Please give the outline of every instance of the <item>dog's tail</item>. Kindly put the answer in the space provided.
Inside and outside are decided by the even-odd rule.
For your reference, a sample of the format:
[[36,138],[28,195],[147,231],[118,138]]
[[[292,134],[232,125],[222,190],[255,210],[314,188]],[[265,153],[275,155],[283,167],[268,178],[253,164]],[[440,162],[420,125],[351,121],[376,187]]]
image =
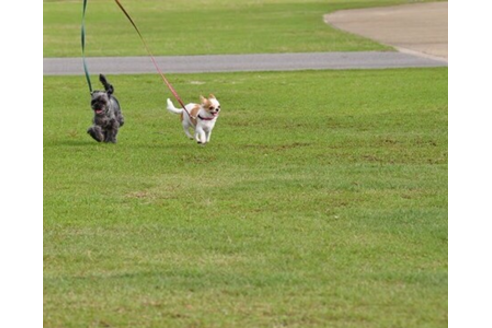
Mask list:
[[183,111],[183,109],[176,108],[170,99],[168,97],[167,102],[167,109],[172,113],[177,114],[181,114]]
[[107,81],[106,77],[102,74],[100,74],[99,77],[100,82],[101,82],[104,87],[106,92],[111,95],[114,91],[114,87]]

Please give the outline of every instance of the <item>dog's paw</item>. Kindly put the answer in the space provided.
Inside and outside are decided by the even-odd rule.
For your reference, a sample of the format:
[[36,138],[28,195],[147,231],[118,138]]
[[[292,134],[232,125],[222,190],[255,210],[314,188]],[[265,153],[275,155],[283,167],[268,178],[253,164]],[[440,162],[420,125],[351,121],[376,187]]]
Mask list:
[[98,142],[100,142],[104,141],[104,136],[98,128],[94,127],[90,127],[87,131],[87,132],[92,138]]

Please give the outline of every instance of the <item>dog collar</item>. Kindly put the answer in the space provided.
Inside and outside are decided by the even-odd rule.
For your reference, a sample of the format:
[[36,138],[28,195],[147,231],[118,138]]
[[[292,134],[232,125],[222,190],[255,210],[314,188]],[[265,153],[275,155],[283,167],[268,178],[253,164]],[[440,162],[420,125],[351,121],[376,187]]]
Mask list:
[[212,120],[216,118],[217,118],[217,116],[211,117],[206,117],[208,118],[203,117],[200,115],[198,115],[198,118],[202,120],[207,120],[205,121],[210,120]]

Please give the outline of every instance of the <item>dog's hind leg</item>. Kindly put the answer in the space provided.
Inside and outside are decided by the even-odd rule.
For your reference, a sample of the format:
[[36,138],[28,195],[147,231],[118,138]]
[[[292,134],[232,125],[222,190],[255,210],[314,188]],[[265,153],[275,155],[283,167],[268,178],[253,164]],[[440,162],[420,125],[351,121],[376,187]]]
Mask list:
[[188,122],[184,121],[182,123],[183,129],[186,135],[189,139],[194,139],[192,134],[191,134],[189,130],[190,128],[190,124],[189,126]]
[[117,122],[119,123],[119,127],[122,127],[123,126],[125,121],[124,122],[124,118],[121,114],[117,116]]
[[91,126],[87,131],[88,134],[94,139],[99,142],[100,142],[104,141],[105,137],[102,130],[100,126],[94,125],[95,126]]

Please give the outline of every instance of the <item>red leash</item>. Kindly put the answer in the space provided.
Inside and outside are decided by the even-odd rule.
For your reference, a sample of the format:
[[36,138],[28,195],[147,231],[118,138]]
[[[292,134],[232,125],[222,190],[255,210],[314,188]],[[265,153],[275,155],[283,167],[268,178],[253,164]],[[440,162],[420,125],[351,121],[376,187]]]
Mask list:
[[167,79],[158,66],[155,59],[150,50],[147,44],[135,23],[128,13],[122,5],[119,0],[115,0],[116,3],[131,23],[138,34],[144,45],[155,67],[165,83],[178,102],[179,102],[183,109],[188,115],[190,117],[192,117],[188,111],[187,110],[183,102],[171,84]]

